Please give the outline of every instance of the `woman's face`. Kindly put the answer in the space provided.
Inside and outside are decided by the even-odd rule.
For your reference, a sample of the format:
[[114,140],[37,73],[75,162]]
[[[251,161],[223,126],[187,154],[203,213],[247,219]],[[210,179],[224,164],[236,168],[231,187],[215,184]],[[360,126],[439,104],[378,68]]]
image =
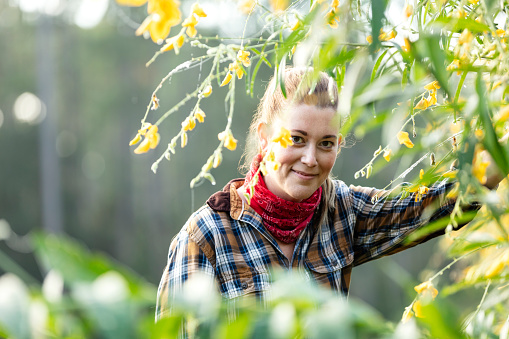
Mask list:
[[282,164],[278,170],[269,169],[264,179],[269,190],[279,197],[286,200],[298,202],[308,198],[319,188],[326,179],[334,165],[339,146],[338,141],[340,122],[339,116],[334,109],[301,104],[290,106],[273,124],[269,129],[264,123],[260,124],[258,131],[262,148],[267,151],[271,140],[281,127],[288,129],[291,133],[293,145],[284,148],[278,143],[273,144],[272,149],[275,155],[275,160]]

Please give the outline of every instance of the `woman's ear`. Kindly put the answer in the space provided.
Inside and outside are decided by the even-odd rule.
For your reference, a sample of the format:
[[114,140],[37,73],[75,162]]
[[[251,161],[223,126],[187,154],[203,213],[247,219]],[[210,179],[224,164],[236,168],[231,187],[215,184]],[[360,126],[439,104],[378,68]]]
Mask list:
[[268,139],[269,137],[268,135],[269,133],[267,124],[263,122],[258,123],[257,131],[258,137],[261,150],[263,151],[268,147],[269,143]]

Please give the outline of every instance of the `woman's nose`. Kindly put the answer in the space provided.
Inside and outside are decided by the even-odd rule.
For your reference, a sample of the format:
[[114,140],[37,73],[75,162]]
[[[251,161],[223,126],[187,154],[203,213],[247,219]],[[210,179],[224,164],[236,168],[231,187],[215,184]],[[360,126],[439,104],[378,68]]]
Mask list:
[[316,155],[316,151],[315,147],[311,146],[306,147],[303,149],[303,153],[301,158],[301,162],[310,167],[313,167],[317,165]]

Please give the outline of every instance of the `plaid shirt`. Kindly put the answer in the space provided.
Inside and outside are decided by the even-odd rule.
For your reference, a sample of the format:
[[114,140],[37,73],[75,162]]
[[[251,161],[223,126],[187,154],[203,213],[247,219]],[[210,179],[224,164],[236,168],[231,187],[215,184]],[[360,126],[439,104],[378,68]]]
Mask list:
[[[447,199],[446,194],[452,184],[443,181],[432,186],[427,194],[417,201],[414,193],[403,199],[399,197],[390,198],[386,192],[372,188],[348,186],[341,181],[335,181],[337,199],[334,212],[322,224],[306,228],[298,238],[291,261],[284,255],[273,236],[263,226],[261,217],[240,198],[236,191],[243,183],[243,179],[237,179],[229,183],[222,191],[213,195],[204,206],[194,213],[172,241],[169,250],[168,261],[159,286],[156,313],[157,320],[169,312],[171,305],[171,296],[178,291],[191,274],[201,271],[215,279],[224,298],[231,299],[247,294],[262,296],[269,289],[271,282],[271,270],[279,268],[302,270],[309,279],[345,295],[348,293],[352,267],[386,255],[390,255],[434,237],[439,233],[430,235],[413,243],[402,243],[408,234],[425,223],[450,214],[454,206],[454,200]],[[431,213],[423,213],[428,206],[432,209]],[[375,202],[374,196],[382,197]]]

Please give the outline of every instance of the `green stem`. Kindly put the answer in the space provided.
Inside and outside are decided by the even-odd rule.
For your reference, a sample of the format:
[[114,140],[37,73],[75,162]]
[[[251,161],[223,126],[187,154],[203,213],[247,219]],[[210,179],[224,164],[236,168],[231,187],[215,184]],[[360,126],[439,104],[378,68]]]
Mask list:
[[468,72],[466,71],[464,71],[461,77],[457,87],[453,102],[455,107],[454,108],[454,123],[456,123],[457,111],[457,105],[461,91],[462,88]]

